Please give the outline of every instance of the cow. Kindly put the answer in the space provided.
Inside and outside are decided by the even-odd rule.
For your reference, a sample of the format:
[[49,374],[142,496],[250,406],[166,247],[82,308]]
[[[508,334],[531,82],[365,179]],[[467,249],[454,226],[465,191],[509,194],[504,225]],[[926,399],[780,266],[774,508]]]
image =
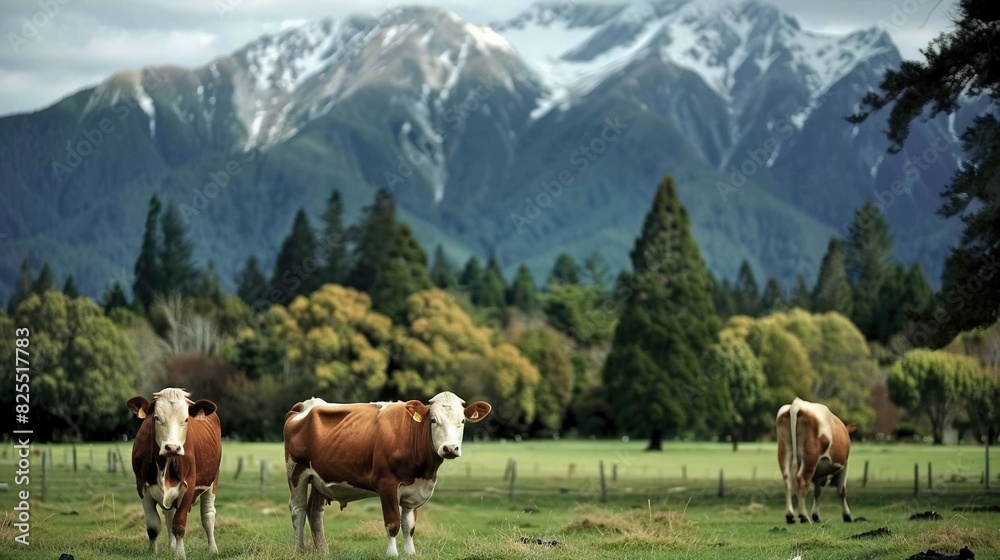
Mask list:
[[142,396],[131,397],[127,403],[129,408],[142,422],[136,435],[132,451],[132,464],[136,479],[136,486],[145,513],[150,555],[156,553],[156,540],[160,530],[160,518],[157,507],[162,508],[170,534],[170,546],[181,558],[185,557],[184,538],[188,514],[194,502],[200,497],[201,517],[211,553],[218,553],[214,532],[216,508],[215,503],[221,460],[221,426],[216,404],[208,400],[190,401],[188,391],[177,388],[166,388],[154,394],[151,403]]
[[307,516],[316,551],[325,555],[328,550],[323,528],[324,504],[338,501],[342,511],[349,502],[379,496],[388,540],[387,556],[398,556],[396,537],[402,528],[405,553],[415,554],[413,539],[417,510],[430,498],[436,485],[438,469],[444,460],[460,458],[465,422],[481,422],[493,409],[489,403],[478,401],[464,408],[465,402],[452,392],[441,392],[424,404],[420,401],[332,404],[316,397],[295,404],[286,415],[283,431],[286,465],[290,495],[289,505],[297,551],[304,551],[304,529]]
[[819,522],[819,500],[822,487],[834,482],[841,498],[843,521],[850,522],[851,516],[846,497],[846,480],[850,441],[850,434],[856,430],[857,424],[846,425],[824,404],[809,402],[796,397],[793,402],[782,406],[776,417],[776,428],[778,443],[778,460],[785,486],[787,523],[794,524],[793,494],[796,498],[799,511],[799,521],[803,523],[810,522],[806,515],[805,501],[810,482],[814,487],[814,495],[811,517],[811,522]]

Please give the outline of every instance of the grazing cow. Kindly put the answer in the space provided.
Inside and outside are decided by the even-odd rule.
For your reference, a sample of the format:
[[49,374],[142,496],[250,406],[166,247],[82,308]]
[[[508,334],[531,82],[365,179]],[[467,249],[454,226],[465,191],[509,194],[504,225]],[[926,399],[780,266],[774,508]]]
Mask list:
[[287,413],[284,428],[284,446],[290,494],[289,504],[297,549],[304,550],[304,528],[307,515],[317,551],[324,555],[328,551],[323,529],[323,512],[326,502],[338,501],[342,510],[349,502],[376,496],[380,498],[388,541],[387,555],[397,556],[396,536],[402,527],[405,553],[415,554],[413,538],[417,510],[431,497],[437,480],[437,470],[445,459],[460,457],[465,421],[480,422],[491,412],[491,405],[480,400],[463,409],[464,401],[451,392],[442,392],[430,399],[429,405],[416,400],[388,403],[329,404],[317,397],[298,403]]
[[128,407],[137,417],[143,420],[134,441],[132,459],[138,494],[142,501],[145,514],[150,554],[155,554],[160,522],[157,506],[163,508],[167,526],[170,530],[170,545],[179,556],[185,557],[184,538],[188,514],[195,500],[200,499],[202,524],[207,536],[210,552],[218,553],[214,534],[215,502],[221,459],[221,427],[215,404],[209,400],[190,401],[188,392],[175,388],[167,388],[154,394],[152,403],[139,395],[128,400]]
[[819,500],[822,486],[835,482],[842,502],[842,515],[845,522],[852,521],[846,497],[846,479],[850,440],[849,434],[857,429],[855,424],[846,425],[824,405],[795,398],[792,404],[781,406],[776,418],[776,427],[778,442],[778,460],[785,484],[786,504],[786,521],[790,524],[794,523],[793,493],[797,500],[800,522],[807,523],[805,501],[810,482],[814,487],[814,497],[811,518],[813,522],[819,522]]

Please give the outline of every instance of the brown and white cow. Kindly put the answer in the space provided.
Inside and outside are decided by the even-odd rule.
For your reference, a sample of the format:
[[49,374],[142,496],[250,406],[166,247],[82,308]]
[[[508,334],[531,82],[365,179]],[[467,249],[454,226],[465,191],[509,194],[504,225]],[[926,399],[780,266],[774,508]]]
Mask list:
[[190,401],[188,392],[177,388],[167,388],[154,394],[152,403],[139,395],[128,400],[128,407],[137,417],[143,420],[133,444],[132,463],[136,478],[137,490],[145,512],[150,554],[155,554],[157,537],[160,529],[160,519],[157,507],[162,508],[170,534],[170,547],[181,557],[185,557],[184,538],[188,514],[195,500],[200,499],[202,524],[207,536],[210,552],[218,553],[214,534],[215,514],[215,502],[221,459],[221,427],[215,404],[209,400]]
[[460,457],[465,422],[480,422],[491,412],[491,405],[480,400],[464,408],[464,401],[451,392],[442,392],[429,400],[429,405],[416,400],[388,403],[330,404],[317,397],[298,403],[287,413],[284,428],[284,444],[290,495],[289,505],[297,549],[304,550],[304,527],[307,516],[317,551],[325,555],[328,550],[323,529],[323,512],[326,502],[338,501],[342,510],[349,502],[376,496],[380,498],[388,541],[387,555],[397,556],[396,536],[402,527],[405,553],[415,554],[413,537],[417,510],[432,496],[437,480],[437,470],[445,459]]
[[811,518],[813,522],[819,522],[819,500],[822,486],[828,485],[831,481],[836,484],[842,503],[842,514],[844,522],[851,522],[851,517],[846,496],[846,481],[851,432],[855,431],[856,424],[845,425],[826,405],[795,398],[792,404],[781,406],[776,418],[776,429],[778,441],[778,460],[785,484],[787,523],[794,523],[793,494],[797,501],[800,523],[808,522],[805,504],[807,491],[811,483],[814,487],[814,496]]

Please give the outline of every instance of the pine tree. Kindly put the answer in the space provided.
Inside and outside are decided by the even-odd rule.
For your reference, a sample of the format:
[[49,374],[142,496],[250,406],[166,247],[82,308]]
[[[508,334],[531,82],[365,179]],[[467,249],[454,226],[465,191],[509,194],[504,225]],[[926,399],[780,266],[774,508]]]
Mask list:
[[371,290],[372,308],[388,316],[397,322],[405,321],[406,300],[413,293],[430,288],[432,284],[426,263],[426,253],[405,223],[396,223],[394,241],[392,250],[377,261],[376,280]]
[[852,289],[848,282],[845,268],[843,251],[839,241],[835,238],[831,238],[827,251],[823,258],[818,277],[812,296],[813,311],[820,313],[831,311],[836,311],[850,318],[852,307]]
[[550,284],[554,283],[561,284],[574,285],[580,283],[580,271],[579,267],[573,258],[568,253],[562,253],[557,257],[547,283]]
[[62,291],[68,298],[75,298],[80,296],[79,292],[75,282],[74,276],[71,274],[67,277],[63,286]]
[[169,204],[160,221],[162,244],[159,248],[159,258],[156,266],[158,282],[158,288],[156,293],[165,295],[175,293],[182,295],[189,295],[198,276],[198,271],[193,262],[193,243],[187,239],[187,232],[181,217],[174,204]]
[[811,311],[813,307],[811,295],[805,280],[801,275],[797,275],[795,288],[792,297],[792,306],[802,309],[806,311]]
[[325,254],[323,267],[319,275],[319,284],[344,284],[350,271],[350,267],[346,232],[343,226],[343,205],[339,190],[334,190],[329,198],[326,210],[323,215],[323,236],[320,243],[321,247],[321,252]]
[[291,229],[281,245],[270,283],[271,294],[279,294],[274,303],[288,305],[297,295],[307,295],[318,289],[318,269],[320,264],[317,260],[317,242],[304,209],[300,208],[295,215]]
[[25,257],[22,261],[16,286],[15,291],[8,301],[8,307],[7,309],[8,315],[13,315],[20,303],[30,296],[35,282],[29,261]]
[[458,282],[461,287],[468,292],[475,303],[475,298],[483,283],[484,271],[480,260],[474,255],[467,260],[459,277]]
[[771,275],[768,279],[763,293],[761,297],[761,311],[765,313],[777,310],[786,310],[788,306],[785,301],[783,291],[779,281]]
[[847,278],[853,289],[853,302],[851,319],[869,341],[878,338],[882,289],[893,265],[890,256],[892,242],[889,233],[889,226],[883,215],[873,203],[867,202],[856,210],[854,217],[848,228],[848,233],[844,246],[844,259]]
[[511,284],[508,294],[507,303],[529,313],[536,311],[540,309],[540,302],[538,294],[538,290],[533,277],[530,271],[526,265],[521,264],[516,271],[515,277]]
[[264,309],[257,309],[261,305],[266,305],[266,299],[268,295],[269,283],[267,278],[261,270],[259,264],[258,259],[254,256],[250,256],[247,261],[237,280],[237,295],[249,306],[253,309],[260,311]]
[[348,236],[353,243],[352,261],[353,265],[347,280],[347,285],[358,290],[370,293],[376,280],[380,258],[394,249],[398,234],[394,200],[387,189],[380,189],[376,194],[372,204],[364,209],[361,220],[349,229]]
[[736,298],[732,287],[728,279],[723,279],[721,283],[714,281],[713,300],[718,316],[724,320],[737,313]]
[[224,293],[221,287],[219,278],[216,272],[213,260],[209,260],[204,271],[200,273],[197,283],[193,289],[193,293],[200,297],[208,299],[220,306],[224,303]]
[[[949,317],[943,324],[927,315],[929,344],[934,347],[946,346],[961,331],[993,325],[1000,315],[1000,276],[995,270],[1000,251],[1000,189],[995,188],[1000,171],[1000,121],[997,117],[1000,83],[1000,47],[997,40],[1000,23],[1000,11],[995,0],[959,0],[952,26],[920,51],[925,60],[904,62],[897,68],[886,69],[878,91],[870,91],[862,96],[860,110],[846,120],[855,124],[864,121],[875,111],[891,106],[886,134],[890,142],[889,153],[898,153],[909,135],[913,120],[955,113],[966,100],[987,101],[993,106],[979,113],[961,135],[963,157],[968,159],[953,176],[951,183],[941,195],[946,200],[938,212],[945,217],[961,216],[964,230],[959,243],[947,258],[937,303],[942,308],[933,315]],[[981,286],[973,292],[966,288],[972,285]]]
[[132,287],[133,293],[137,301],[145,309],[151,305],[158,292],[158,288],[162,283],[158,274],[159,249],[157,235],[157,229],[161,205],[156,195],[153,195],[150,200],[140,252],[134,267],[135,280]]
[[458,281],[456,272],[444,253],[442,245],[438,244],[435,249],[433,263],[430,272],[431,279],[435,286],[444,290],[448,290],[457,287]]
[[492,251],[488,259],[486,268],[484,273],[482,290],[480,294],[480,305],[502,309],[505,305],[507,288],[499,261],[495,251]]
[[53,289],[53,275],[48,263],[45,263],[38,276],[33,283],[32,288],[32,293],[42,295],[47,291]]
[[667,176],[661,183],[630,255],[633,271],[627,278],[631,288],[615,332],[613,342],[602,371],[606,399],[614,410],[619,424],[625,431],[649,437],[648,450],[661,450],[663,437],[695,429],[704,422],[705,408],[698,404],[707,398],[699,381],[706,350],[717,341],[719,323],[713,303],[711,282],[697,245],[691,234],[688,215],[678,198],[673,179]]
[[761,303],[759,288],[751,268],[748,261],[744,259],[741,264],[734,289],[734,294],[736,306],[736,310],[738,314],[754,317],[760,313]]
[[589,284],[597,288],[600,293],[605,293],[608,289],[611,276],[610,269],[606,261],[599,253],[595,251],[584,262],[584,268]]
[[129,308],[129,303],[123,288],[120,283],[115,281],[103,301],[103,308],[106,315],[110,313],[113,310],[119,308]]

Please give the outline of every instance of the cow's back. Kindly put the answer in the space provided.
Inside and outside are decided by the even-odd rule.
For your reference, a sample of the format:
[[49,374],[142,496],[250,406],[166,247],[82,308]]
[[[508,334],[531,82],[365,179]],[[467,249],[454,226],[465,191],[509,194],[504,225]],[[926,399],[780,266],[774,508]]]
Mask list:
[[374,451],[378,437],[376,419],[384,405],[372,404],[320,404],[305,409],[300,402],[287,413],[283,431],[286,458],[301,465],[308,465],[326,482],[347,482],[357,487],[369,488]]

